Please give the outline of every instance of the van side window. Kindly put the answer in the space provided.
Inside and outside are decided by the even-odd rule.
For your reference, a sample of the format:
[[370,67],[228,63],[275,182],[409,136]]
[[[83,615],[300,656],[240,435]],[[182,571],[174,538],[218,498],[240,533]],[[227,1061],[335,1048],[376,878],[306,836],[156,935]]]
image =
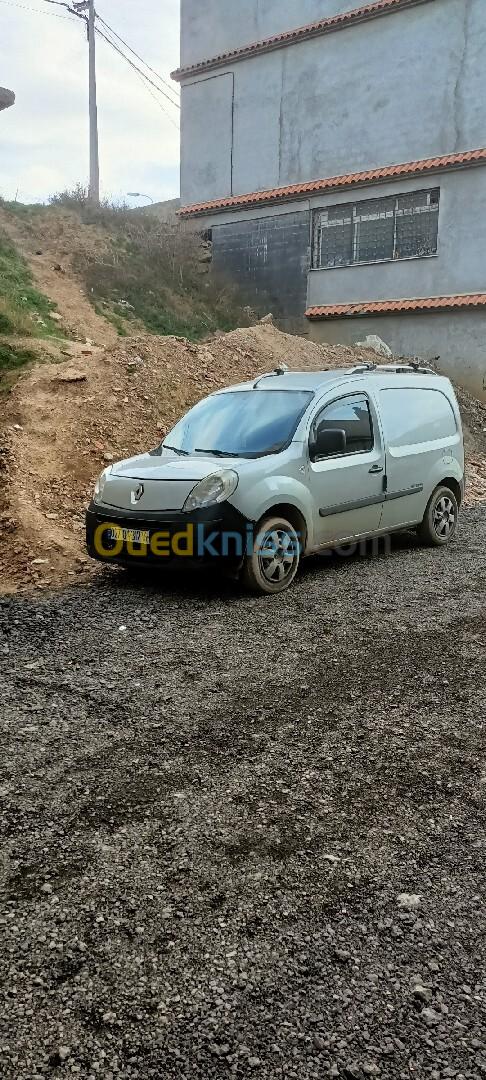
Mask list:
[[455,436],[457,432],[457,424],[451,403],[442,391],[431,388],[391,388],[380,391],[381,412],[388,444],[392,448],[421,444]]
[[[345,454],[362,453],[372,451],[374,444],[373,426],[367,396],[360,394],[339,399],[323,409],[314,420],[311,430],[310,441],[312,445],[317,430],[342,430],[346,438],[346,447]],[[321,456],[337,456],[334,454]]]

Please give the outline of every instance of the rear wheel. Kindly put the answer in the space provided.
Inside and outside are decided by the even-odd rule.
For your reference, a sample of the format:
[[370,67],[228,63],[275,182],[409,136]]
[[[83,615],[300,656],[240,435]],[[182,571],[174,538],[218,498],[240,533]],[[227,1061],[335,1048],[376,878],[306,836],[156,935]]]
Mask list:
[[268,516],[259,525],[252,553],[246,556],[242,574],[242,581],[246,588],[252,591],[268,594],[280,593],[289,587],[296,575],[300,562],[301,548],[298,534],[292,524],[287,520],[279,516]]
[[444,546],[451,541],[457,531],[459,512],[459,507],[457,499],[453,491],[445,485],[441,485],[434,492],[428,504],[423,521],[417,532],[424,543],[433,546]]

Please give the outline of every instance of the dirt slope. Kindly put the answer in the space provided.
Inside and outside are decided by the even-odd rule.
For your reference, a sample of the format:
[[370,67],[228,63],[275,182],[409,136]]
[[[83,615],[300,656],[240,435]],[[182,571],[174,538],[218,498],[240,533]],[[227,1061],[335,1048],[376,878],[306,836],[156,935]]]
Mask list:
[[[33,586],[44,587],[96,572],[83,551],[83,514],[96,476],[107,463],[155,446],[188,407],[214,389],[268,370],[281,360],[296,369],[320,369],[331,366],[347,366],[371,355],[364,350],[318,345],[280,332],[270,325],[261,325],[217,337],[209,343],[196,345],[182,339],[142,336],[53,365],[42,364],[22,375],[9,397],[0,460],[3,464],[3,496],[0,505],[0,587],[7,591]],[[486,469],[483,451],[486,408],[463,395],[465,413],[469,426],[471,496],[477,499],[486,496]]]
[[29,264],[37,287],[55,303],[61,316],[64,330],[83,343],[87,339],[97,345],[108,345],[117,341],[117,331],[109,322],[97,314],[85,294],[82,284],[73,267],[73,257],[108,249],[107,233],[97,226],[86,225],[81,229],[78,217],[71,211],[45,208],[36,212],[34,217],[23,217],[0,208],[0,230],[4,232]]

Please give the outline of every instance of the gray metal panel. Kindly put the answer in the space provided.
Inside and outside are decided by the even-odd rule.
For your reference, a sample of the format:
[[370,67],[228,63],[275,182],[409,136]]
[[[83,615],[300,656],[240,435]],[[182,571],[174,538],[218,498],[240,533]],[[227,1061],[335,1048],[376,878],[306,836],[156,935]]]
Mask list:
[[215,271],[240,286],[248,302],[259,311],[272,311],[273,315],[289,318],[303,316],[306,304],[307,276],[310,253],[310,220],[308,211],[304,210],[300,212],[221,225],[213,229],[213,258]]

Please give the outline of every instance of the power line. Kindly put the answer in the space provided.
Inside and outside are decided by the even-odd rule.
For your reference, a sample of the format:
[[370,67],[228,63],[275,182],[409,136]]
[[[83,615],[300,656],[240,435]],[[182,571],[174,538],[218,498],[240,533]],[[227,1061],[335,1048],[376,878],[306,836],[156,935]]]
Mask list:
[[[41,15],[52,17],[66,21],[74,22],[76,20],[68,16],[61,15],[48,11],[46,11],[26,5],[14,2],[14,0],[0,0],[2,4]],[[67,10],[70,10],[68,6],[60,3],[59,6],[67,7]],[[47,2],[55,3],[55,0],[47,0]]]
[[[158,80],[175,96],[175,91],[165,79],[139,55],[108,23],[98,14],[97,17],[99,22],[101,22],[106,29],[132,53]],[[59,0],[48,0],[48,2],[59,2]]]
[[147,91],[153,99],[159,108],[169,120],[178,132],[179,131],[179,127],[177,123],[173,119],[164,107],[159,100],[156,95],[146,83],[144,79],[140,78],[140,81],[143,82]]
[[[96,32],[101,37],[113,48],[146,83],[153,87],[159,94],[163,94],[163,91],[128,57],[126,55],[105,33],[97,28]],[[170,114],[165,110],[160,101],[157,100],[160,107],[165,113],[172,124],[177,128],[179,127],[175,122]],[[177,104],[176,108],[181,108]],[[172,101],[171,104],[175,105]],[[166,97],[165,93],[163,96]]]
[[[167,99],[175,108],[180,109],[180,106],[179,102],[175,101],[166,94],[164,90],[160,87],[144,72],[128,57],[126,55],[115,42],[106,36],[98,27],[97,32],[115,49],[124,57],[129,64],[145,78],[150,85]],[[104,22],[100,18],[99,21]],[[145,63],[142,59],[141,63]]]
[[[97,34],[103,38],[130,66],[136,73],[139,78],[144,84],[146,89],[151,95],[159,107],[164,113],[174,127],[179,130],[178,125],[170,114],[162,104],[159,98],[153,92],[150,87],[155,85],[118,47],[115,43],[110,40],[104,33],[97,28]],[[161,90],[157,87],[156,88],[160,94]]]
[[[74,16],[81,19],[86,23],[85,17],[79,12],[75,10],[67,3],[62,0],[43,0],[43,2],[59,7],[65,8],[73,17],[66,16],[25,5],[17,3],[16,0],[0,0],[2,4],[42,15],[53,17],[66,21],[75,22]],[[180,104],[172,98],[159,86],[151,80],[147,74],[140,69],[133,62],[114,42],[97,27],[96,32],[130,65],[140,78],[147,82],[147,89],[151,86],[169,102],[174,107],[180,110]],[[106,28],[113,35],[163,83],[168,86],[160,75],[135,52],[101,17],[97,15],[98,19]],[[166,111],[151,90],[151,95],[177,129],[178,126],[170,115]]]

